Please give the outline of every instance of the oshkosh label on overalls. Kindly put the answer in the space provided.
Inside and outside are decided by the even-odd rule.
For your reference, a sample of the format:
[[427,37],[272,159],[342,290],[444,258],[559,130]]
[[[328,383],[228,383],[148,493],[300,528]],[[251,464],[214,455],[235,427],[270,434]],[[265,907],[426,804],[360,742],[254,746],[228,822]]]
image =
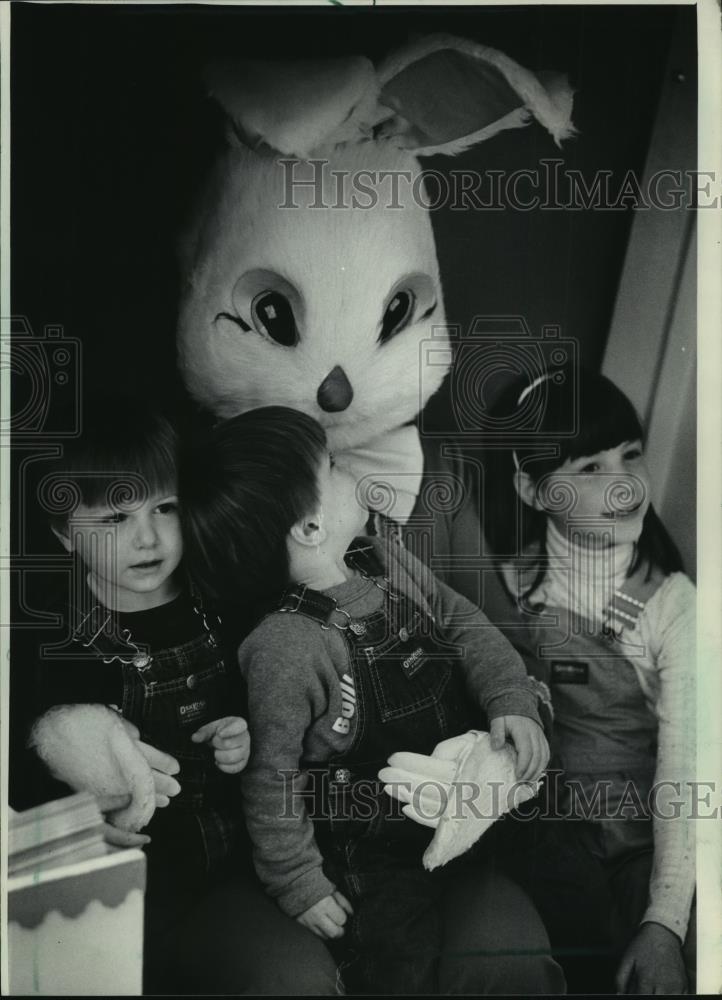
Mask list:
[[424,651],[422,647],[418,647],[408,656],[403,660],[402,665],[404,672],[407,677],[412,677],[423,663],[423,653]]
[[188,703],[178,706],[178,720],[181,725],[187,725],[195,722],[206,714],[207,706],[207,701],[204,697]]
[[589,684],[589,664],[582,661],[576,661],[566,660],[564,661],[556,661],[551,664],[551,672],[550,679],[553,684]]

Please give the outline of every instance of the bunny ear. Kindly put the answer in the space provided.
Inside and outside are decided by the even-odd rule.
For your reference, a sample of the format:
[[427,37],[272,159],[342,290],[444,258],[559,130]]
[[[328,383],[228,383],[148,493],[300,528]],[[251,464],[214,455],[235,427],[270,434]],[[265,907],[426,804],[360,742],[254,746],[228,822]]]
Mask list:
[[572,92],[563,76],[551,74],[534,75],[499,51],[450,35],[433,35],[397,51],[375,71],[370,61],[362,56],[316,61],[273,63],[245,60],[216,63],[205,73],[209,90],[229,117],[232,137],[251,148],[264,143],[284,154],[305,157],[342,143],[378,139],[419,154],[458,153],[506,129],[522,127],[535,117],[552,135],[557,143],[577,133],[571,122]]
[[325,144],[330,135],[344,132],[346,123],[356,119],[357,110],[377,103],[378,85],[372,63],[363,56],[311,62],[271,63],[252,61],[228,61],[208,67],[206,79],[210,93],[219,103],[229,118],[236,138],[252,149],[263,142],[286,155],[307,156]]
[[434,35],[416,42],[393,54],[377,69],[381,86],[380,103],[393,111],[375,133],[417,154],[458,153],[506,129],[522,127],[535,118],[551,133],[557,144],[577,133],[571,122],[572,92],[564,76],[552,74],[534,75],[497,50],[451,35]]

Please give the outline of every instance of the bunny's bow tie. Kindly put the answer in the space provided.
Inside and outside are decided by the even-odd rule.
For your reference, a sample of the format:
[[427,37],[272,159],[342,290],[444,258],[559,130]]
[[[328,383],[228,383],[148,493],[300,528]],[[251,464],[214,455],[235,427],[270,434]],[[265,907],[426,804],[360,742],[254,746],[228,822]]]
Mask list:
[[349,449],[336,454],[336,460],[352,473],[357,479],[360,502],[370,510],[382,513],[401,524],[405,524],[411,516],[421,485],[424,466],[423,454],[417,427],[406,426],[386,433],[360,447]]

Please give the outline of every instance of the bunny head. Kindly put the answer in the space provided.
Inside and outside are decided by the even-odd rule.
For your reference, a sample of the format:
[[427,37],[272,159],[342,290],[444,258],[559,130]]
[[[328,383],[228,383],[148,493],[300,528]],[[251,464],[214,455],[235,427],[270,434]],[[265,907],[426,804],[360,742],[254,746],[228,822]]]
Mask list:
[[377,70],[363,56],[320,63],[269,64],[244,62],[215,67],[209,87],[228,117],[228,148],[212,172],[184,238],[181,255],[184,286],[179,319],[179,355],[186,384],[194,398],[222,419],[259,406],[279,404],[307,412],[325,427],[332,450],[353,449],[413,420],[442,382],[451,361],[435,247],[418,154],[457,153],[505,128],[520,127],[535,117],[559,140],[571,135],[571,93],[562,80],[545,84],[497,51],[450,36],[433,36],[395,53]]
[[[340,148],[328,162],[291,161],[284,166],[271,151],[230,150],[221,165],[196,246],[198,256],[184,304],[181,337],[186,379],[192,393],[221,418],[255,407],[281,403],[312,415],[324,425],[332,448],[342,450],[412,420],[427,400],[420,395],[419,358],[434,326],[445,322],[433,235],[427,211],[415,202],[410,190],[399,194],[399,209],[387,208],[390,191],[367,209],[355,208],[336,189],[337,181],[360,176],[360,171],[397,173],[419,168],[411,156],[386,144]],[[424,383],[424,397],[439,387],[447,366],[435,366]],[[442,327],[436,338],[444,346],[448,341]]]

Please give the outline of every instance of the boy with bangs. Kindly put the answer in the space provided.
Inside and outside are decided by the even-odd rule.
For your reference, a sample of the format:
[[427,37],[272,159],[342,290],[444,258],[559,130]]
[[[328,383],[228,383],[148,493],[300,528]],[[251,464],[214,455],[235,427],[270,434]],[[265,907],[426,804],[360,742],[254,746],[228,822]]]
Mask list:
[[[332,959],[313,937],[277,912],[258,887],[248,860],[240,807],[239,775],[248,760],[249,740],[237,670],[224,654],[219,617],[204,605],[184,566],[176,487],[177,435],[169,421],[134,402],[130,405],[103,406],[97,414],[87,413],[83,436],[69,445],[46,481],[50,498],[69,500],[68,510],[51,513],[50,528],[67,552],[76,556],[69,587],[51,605],[63,632],[44,631],[33,636],[32,664],[21,656],[22,670],[35,669],[31,711],[22,714],[35,719],[74,704],[81,728],[83,706],[103,706],[118,712],[153,770],[157,810],[142,832],[126,832],[106,823],[106,840],[115,846],[142,846],[148,859],[145,922],[144,991],[291,994],[299,983],[306,993],[331,993],[336,985]],[[13,779],[20,808],[69,793],[68,785],[51,777],[37,755],[25,751],[14,759]],[[294,956],[293,984],[268,954],[276,947]],[[105,748],[88,745],[88,762]]]

